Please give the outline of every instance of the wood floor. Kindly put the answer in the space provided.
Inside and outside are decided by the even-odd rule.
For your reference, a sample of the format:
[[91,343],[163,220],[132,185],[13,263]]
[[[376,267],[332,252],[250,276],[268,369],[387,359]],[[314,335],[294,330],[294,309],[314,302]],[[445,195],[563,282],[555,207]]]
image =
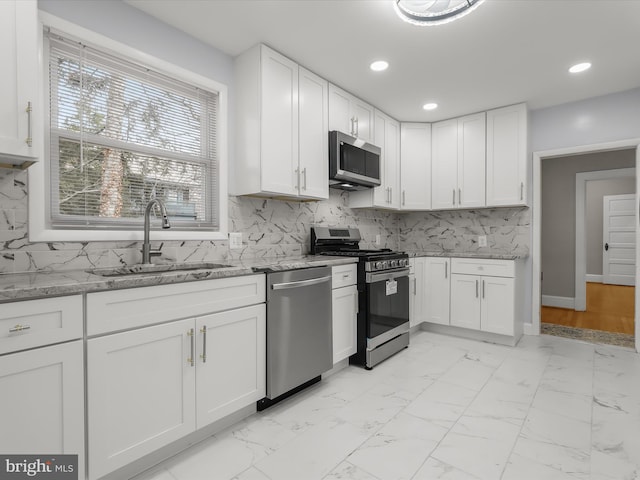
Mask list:
[[543,306],[541,310],[541,318],[542,322],[560,325],[634,335],[635,287],[629,286],[608,285],[597,283],[587,283],[587,310],[583,312],[560,308]]

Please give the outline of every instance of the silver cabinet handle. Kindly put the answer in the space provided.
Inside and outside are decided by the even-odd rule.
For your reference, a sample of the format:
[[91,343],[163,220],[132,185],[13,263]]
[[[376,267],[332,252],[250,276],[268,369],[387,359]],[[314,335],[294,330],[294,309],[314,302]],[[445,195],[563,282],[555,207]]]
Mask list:
[[404,189],[402,192],[402,205],[405,206],[406,204],[406,192]]
[[303,185],[302,189],[305,190],[307,189],[307,168],[305,167],[302,172],[303,172]]
[[355,136],[354,125],[354,117],[351,117],[350,120],[350,134],[353,136]]
[[458,192],[458,203],[460,206],[462,199],[461,190],[459,187]]
[[27,137],[25,141],[28,146],[32,148],[32,104],[29,100],[26,110],[28,123],[27,127],[28,129],[27,133]]
[[203,343],[202,352],[200,356],[200,359],[201,357],[203,363],[206,363],[206,359],[207,339],[207,327],[208,326],[204,325],[199,332],[203,334]]
[[28,330],[32,327],[29,325],[24,325],[18,324],[13,327],[14,328],[9,329],[9,333],[14,333],[21,332],[27,330]]
[[417,278],[412,279],[414,280],[414,287],[413,292],[414,296],[417,295]]
[[476,298],[480,297],[479,296],[479,281],[477,280],[475,281],[476,291]]
[[186,335],[190,337],[190,349],[191,351],[190,356],[187,360],[188,364],[192,367],[196,365],[194,360],[195,354],[195,342],[194,329],[192,328],[186,333],[188,334]]
[[520,189],[520,200],[523,201],[523,198],[524,186],[523,182],[521,182]]
[[455,188],[452,190],[453,194],[453,200],[452,200],[454,207],[455,205]]
[[448,278],[448,264],[445,260],[445,279]]
[[300,186],[300,171],[298,167],[294,172],[295,172],[296,180],[297,182],[295,188],[297,190],[299,190]]
[[344,274],[343,275],[343,279],[348,279],[350,276],[350,274],[348,273]]
[[484,300],[485,296],[485,280],[482,280],[482,297]]

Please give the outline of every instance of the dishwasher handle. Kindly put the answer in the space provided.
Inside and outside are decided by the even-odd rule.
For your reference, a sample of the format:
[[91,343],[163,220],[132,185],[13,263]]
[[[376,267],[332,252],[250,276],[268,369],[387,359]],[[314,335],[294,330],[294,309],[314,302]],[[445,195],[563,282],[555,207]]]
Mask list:
[[314,278],[306,280],[292,282],[280,283],[274,284],[271,286],[272,290],[279,290],[299,288],[324,283],[332,280],[332,276],[326,276],[324,277]]

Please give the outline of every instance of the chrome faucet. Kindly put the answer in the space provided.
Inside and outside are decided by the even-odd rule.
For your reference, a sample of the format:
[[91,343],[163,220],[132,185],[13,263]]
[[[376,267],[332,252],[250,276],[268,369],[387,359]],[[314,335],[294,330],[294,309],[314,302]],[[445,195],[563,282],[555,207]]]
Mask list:
[[169,229],[170,225],[166,209],[164,203],[160,200],[156,198],[152,198],[148,203],[145,210],[144,221],[144,240],[142,250],[142,264],[151,264],[150,260],[151,256],[156,256],[162,253],[158,250],[151,250],[150,241],[150,215],[154,205],[158,205],[160,209],[162,217],[162,229]]

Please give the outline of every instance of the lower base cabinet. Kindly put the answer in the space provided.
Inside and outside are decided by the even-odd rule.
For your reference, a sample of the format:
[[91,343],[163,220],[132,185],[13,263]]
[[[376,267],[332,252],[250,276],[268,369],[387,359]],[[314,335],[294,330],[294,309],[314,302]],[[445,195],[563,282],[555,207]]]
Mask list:
[[97,479],[264,397],[265,383],[266,308],[264,304],[252,306],[89,339],[87,343],[89,479]]
[[32,454],[36,455],[67,454],[78,454],[78,478],[84,478],[84,393],[83,350],[82,339],[71,342],[0,356],[0,410],[0,422],[2,433],[0,437],[0,451],[4,454]]
[[339,288],[332,290],[332,318],[333,340],[333,363],[335,364],[344,359],[356,353],[357,349],[357,324],[358,302],[358,291],[355,285]]

